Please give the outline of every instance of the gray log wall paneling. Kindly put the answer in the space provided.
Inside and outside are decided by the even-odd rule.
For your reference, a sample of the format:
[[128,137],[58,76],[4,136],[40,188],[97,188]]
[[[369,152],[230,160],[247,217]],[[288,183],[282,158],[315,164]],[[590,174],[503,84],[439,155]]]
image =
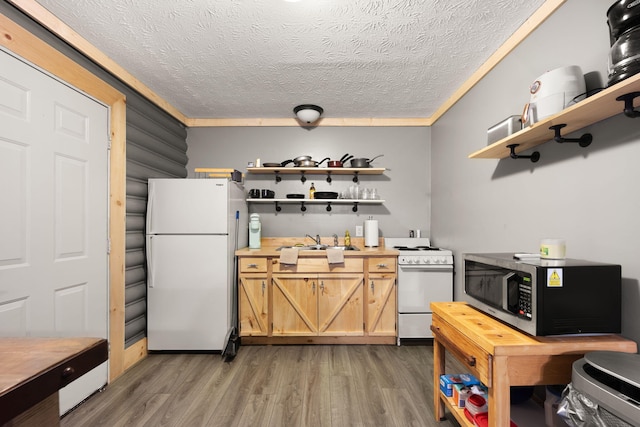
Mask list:
[[185,166],[187,162],[186,149],[186,130],[172,120],[168,120],[164,114],[158,111],[154,114],[139,100],[127,103],[127,176],[126,231],[125,312],[125,348],[146,336],[146,292],[145,221],[147,194],[147,182],[149,178],[164,177],[176,177],[183,178],[187,176]]
[[180,123],[127,86],[52,34],[11,5],[5,2],[0,2],[0,12],[73,60],[124,94],[127,100],[126,123],[127,142],[126,229],[125,318],[125,347],[128,347],[146,336],[146,274],[144,244],[144,238],[147,189],[147,179],[154,177],[186,177],[187,151],[185,127]]

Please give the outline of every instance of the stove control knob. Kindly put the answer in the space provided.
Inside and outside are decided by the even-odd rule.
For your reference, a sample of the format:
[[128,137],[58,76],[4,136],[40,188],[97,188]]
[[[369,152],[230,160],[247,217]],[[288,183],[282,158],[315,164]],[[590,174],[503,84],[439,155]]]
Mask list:
[[431,261],[429,257],[425,257],[424,256],[423,261],[422,263],[425,264],[430,264]]
[[445,257],[439,257],[438,260],[439,263],[444,264],[446,260]]

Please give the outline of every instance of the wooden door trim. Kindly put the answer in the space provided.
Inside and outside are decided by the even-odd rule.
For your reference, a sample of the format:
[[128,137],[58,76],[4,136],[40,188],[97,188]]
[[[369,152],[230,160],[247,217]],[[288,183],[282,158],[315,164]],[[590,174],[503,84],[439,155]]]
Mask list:
[[[0,13],[0,45],[60,79],[85,92],[110,107],[110,134],[111,138],[109,191],[109,237],[110,241],[109,268],[109,341],[110,345],[109,366],[109,381],[118,377],[129,367],[146,356],[146,339],[125,350],[124,345],[124,316],[126,201],[126,98],[123,94],[14,22],[4,15]],[[145,346],[142,352],[140,345]]]

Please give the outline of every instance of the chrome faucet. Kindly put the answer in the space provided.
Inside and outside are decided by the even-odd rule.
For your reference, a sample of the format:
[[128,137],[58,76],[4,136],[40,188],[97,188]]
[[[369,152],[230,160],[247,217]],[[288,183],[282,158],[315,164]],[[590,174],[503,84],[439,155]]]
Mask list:
[[310,238],[315,241],[317,245],[321,245],[321,240],[319,234],[314,238],[314,237],[308,234],[305,235],[305,236]]
[[334,246],[339,246],[339,243],[337,234],[333,234],[334,242]]

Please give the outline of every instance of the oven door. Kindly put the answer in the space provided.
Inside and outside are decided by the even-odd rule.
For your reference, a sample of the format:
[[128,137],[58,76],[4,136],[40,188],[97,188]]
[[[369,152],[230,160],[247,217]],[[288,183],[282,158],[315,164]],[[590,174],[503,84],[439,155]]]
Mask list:
[[433,338],[430,328],[432,317],[430,302],[453,301],[453,265],[398,265],[398,338]]

